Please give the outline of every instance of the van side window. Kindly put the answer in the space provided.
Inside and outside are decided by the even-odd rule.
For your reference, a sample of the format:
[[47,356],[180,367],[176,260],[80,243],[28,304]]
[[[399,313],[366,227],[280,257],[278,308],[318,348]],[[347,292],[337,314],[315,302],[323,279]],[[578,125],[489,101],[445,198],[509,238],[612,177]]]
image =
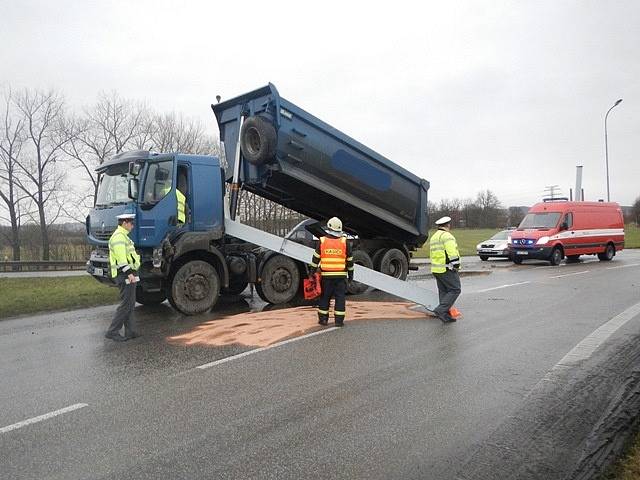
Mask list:
[[567,213],[564,218],[563,223],[567,225],[567,229],[572,229],[573,225],[573,214],[571,213]]

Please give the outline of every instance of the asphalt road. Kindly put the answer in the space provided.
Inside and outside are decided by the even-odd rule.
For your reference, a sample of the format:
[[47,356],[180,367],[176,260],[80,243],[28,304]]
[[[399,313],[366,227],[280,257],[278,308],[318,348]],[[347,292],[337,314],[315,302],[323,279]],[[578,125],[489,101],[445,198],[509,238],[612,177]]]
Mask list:
[[[0,468],[3,478],[73,479],[232,478],[428,478],[565,478],[593,444],[593,435],[636,366],[636,346],[640,335],[640,252],[628,250],[609,262],[591,260],[553,268],[539,261],[516,266],[500,261],[483,264],[492,275],[463,277],[463,294],[458,304],[465,317],[455,324],[443,325],[438,319],[351,321],[344,327],[201,369],[195,367],[251,350],[241,346],[209,347],[169,344],[166,337],[189,331],[215,314],[185,319],[165,306],[136,308],[143,337],[120,345],[102,338],[113,313],[113,306],[2,321],[0,325]],[[261,307],[247,299],[227,304],[217,316]],[[599,334],[582,341],[605,323]]]

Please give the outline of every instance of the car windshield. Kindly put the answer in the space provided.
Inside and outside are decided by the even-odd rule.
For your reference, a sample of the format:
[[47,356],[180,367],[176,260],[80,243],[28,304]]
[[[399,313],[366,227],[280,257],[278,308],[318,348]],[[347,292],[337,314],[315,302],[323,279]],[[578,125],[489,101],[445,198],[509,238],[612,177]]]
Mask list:
[[127,162],[110,166],[101,175],[96,200],[96,206],[104,206],[112,204],[116,204],[127,203],[132,200],[128,196],[128,170],[129,166]]
[[557,224],[561,214],[558,212],[544,212],[540,213],[528,213],[518,227],[519,230],[528,229],[549,229],[555,227]]
[[507,239],[510,232],[508,230],[504,230],[497,233],[493,236],[492,235],[491,240],[505,240]]

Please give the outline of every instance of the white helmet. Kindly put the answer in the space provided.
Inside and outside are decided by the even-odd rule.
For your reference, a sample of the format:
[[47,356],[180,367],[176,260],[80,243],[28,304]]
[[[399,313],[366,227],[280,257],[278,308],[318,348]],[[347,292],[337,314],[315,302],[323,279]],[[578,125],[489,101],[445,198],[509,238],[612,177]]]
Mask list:
[[342,232],[342,223],[340,219],[336,217],[332,217],[327,223],[327,227],[332,231],[337,232]]

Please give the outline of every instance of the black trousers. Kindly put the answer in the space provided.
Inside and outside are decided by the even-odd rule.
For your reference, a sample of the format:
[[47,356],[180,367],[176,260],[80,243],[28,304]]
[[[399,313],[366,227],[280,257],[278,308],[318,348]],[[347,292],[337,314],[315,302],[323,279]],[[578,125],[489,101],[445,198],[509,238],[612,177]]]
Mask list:
[[347,281],[346,277],[322,277],[321,284],[322,293],[318,305],[318,317],[320,321],[328,321],[329,313],[329,306],[332,296],[335,300],[334,311],[335,322],[339,324],[345,321],[346,293]]
[[135,328],[133,314],[136,301],[136,283],[125,284],[126,276],[122,274],[118,274],[116,282],[120,290],[120,303],[116,311],[112,322],[108,330],[107,334],[119,334],[123,324],[125,328],[125,336],[135,332]]
[[449,309],[452,307],[461,292],[461,286],[459,274],[456,270],[448,270],[443,273],[433,273],[437,283],[440,304],[432,311],[440,318],[450,319]]

